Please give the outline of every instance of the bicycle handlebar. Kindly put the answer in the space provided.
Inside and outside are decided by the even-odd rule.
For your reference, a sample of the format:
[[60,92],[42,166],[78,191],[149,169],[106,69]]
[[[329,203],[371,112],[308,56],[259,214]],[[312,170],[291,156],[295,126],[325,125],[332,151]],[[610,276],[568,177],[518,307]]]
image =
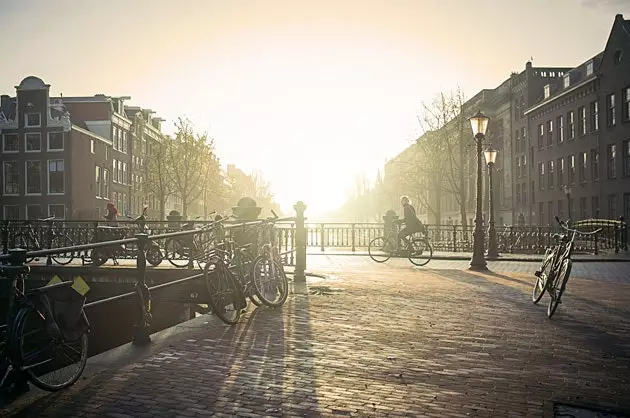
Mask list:
[[582,235],[594,235],[602,231],[603,229],[604,228],[599,228],[595,231],[587,232],[580,231],[576,229],[569,228],[568,223],[567,221],[563,221],[557,216],[555,216],[555,220],[558,222],[561,227],[567,231],[576,233]]

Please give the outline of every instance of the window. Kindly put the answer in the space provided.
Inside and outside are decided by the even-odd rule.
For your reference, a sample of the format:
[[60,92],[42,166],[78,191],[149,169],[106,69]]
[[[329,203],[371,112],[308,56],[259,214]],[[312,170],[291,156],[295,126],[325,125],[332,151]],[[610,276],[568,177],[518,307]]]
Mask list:
[[125,183],[123,173],[123,165],[122,161],[117,161],[118,169],[118,182],[123,184]]
[[553,201],[549,201],[547,205],[548,213],[547,212],[548,220],[548,225],[552,225],[553,223],[554,216],[553,215],[553,208],[554,206]]
[[615,94],[611,94],[607,96],[607,122],[609,127],[611,127],[615,126],[616,122],[615,105]]
[[127,153],[128,143],[127,133],[126,131],[122,131],[122,152],[126,154]]
[[540,163],[539,166],[539,189],[544,189],[544,185],[545,167],[544,163]]
[[575,137],[575,129],[574,116],[574,112],[570,111],[567,116],[568,124],[568,129],[567,136],[569,140],[574,139]]
[[553,142],[553,120],[551,120],[547,122],[547,146],[552,146]]
[[592,131],[598,131],[599,129],[599,108],[598,103],[599,102],[595,101],[590,103],[591,119],[590,124]]
[[102,172],[103,178],[103,182],[102,180],[103,187],[101,197],[103,197],[109,199],[110,195],[109,194],[109,172],[107,169],[103,169]]
[[65,191],[64,159],[60,159],[58,160],[48,160],[48,194],[63,194]]
[[18,166],[16,161],[5,161],[3,164],[4,193],[6,195],[19,195],[19,177]]
[[531,193],[531,197],[532,203],[535,203],[535,182],[533,181],[531,181],[531,185],[530,189]]
[[29,152],[34,152],[41,151],[41,134],[39,133],[28,133],[24,136],[26,136],[26,151]]
[[516,198],[516,203],[517,205],[520,204],[521,195],[520,186],[521,185],[517,185],[516,190],[516,195],[515,200]]
[[592,217],[596,219],[599,218],[600,209],[599,206],[599,196],[593,196],[591,199],[592,204],[591,205],[592,213]]
[[110,149],[106,144],[105,149],[105,159],[106,161],[109,160],[110,153]]
[[65,205],[63,204],[52,204],[48,205],[48,216],[54,216],[56,220],[57,219],[65,219]]
[[97,166],[95,168],[95,196],[98,197],[102,196],[102,184],[101,171],[101,167]]
[[520,178],[521,176],[521,161],[520,157],[517,157],[516,162],[516,178]]
[[113,146],[114,150],[118,150],[118,129],[117,127],[113,127],[112,130],[112,138]]
[[584,182],[586,181],[586,176],[585,178],[587,166],[587,154],[588,153],[584,152],[579,154],[579,182],[583,183]]
[[586,76],[591,76],[589,75],[593,74],[594,69],[594,65],[593,61],[591,61],[587,63],[586,68]]
[[26,161],[26,194],[42,194],[42,161]]
[[570,83],[570,75],[571,74],[567,73],[564,75],[563,82],[563,87],[565,88],[569,87]]
[[43,217],[41,205],[37,204],[28,204],[30,205],[26,205],[26,218],[30,220],[34,220]]
[[538,148],[541,149],[543,148],[544,127],[544,125],[543,124],[539,124],[538,127]]
[[540,201],[538,211],[539,211],[538,216],[539,214],[539,225],[543,225],[544,223],[545,218],[544,215],[544,203]]
[[19,152],[19,138],[17,134],[4,134],[3,137],[3,142],[2,151],[5,153],[14,153]]
[[624,199],[623,204],[623,215],[627,223],[630,218],[630,193],[624,193],[623,198]]
[[127,184],[129,183],[128,178],[127,168],[127,164],[128,163],[124,162],[122,164],[122,182],[123,184]]
[[614,219],[617,217],[616,206],[616,195],[612,194],[608,196],[608,214],[609,218],[607,219]]
[[91,154],[95,154],[95,143],[94,139],[91,139],[90,146],[90,150]]
[[574,184],[575,182],[575,155],[571,155],[570,157],[569,155],[568,174],[568,184]]
[[26,127],[40,127],[41,125],[41,114],[37,113],[27,113],[25,116],[25,123]]
[[4,208],[4,220],[18,220],[20,219],[19,206],[17,205],[5,205]]
[[579,134],[582,135],[586,135],[587,131],[586,110],[584,106],[583,106],[578,109],[578,116]]
[[622,114],[622,118],[624,122],[630,121],[630,86],[623,88],[623,93]]
[[[516,152],[519,152],[520,140],[520,129],[519,129],[515,131],[515,148]],[[136,162],[135,158],[136,158],[134,155],[134,166],[136,166]]]
[[112,169],[113,175],[113,182],[116,183],[118,182],[118,175],[117,160],[115,159],[112,160],[113,165]]
[[526,136],[525,127],[522,127],[521,132],[521,151],[523,152],[527,152]]
[[614,144],[610,144],[607,146],[608,164],[608,169],[607,174],[609,179],[613,179],[616,178],[616,145]]
[[522,201],[523,205],[526,205],[527,203],[527,185],[528,184],[524,183],[522,185]]
[[557,183],[560,187],[563,183],[564,179],[564,173],[565,169],[564,160],[565,159],[561,158],[557,160],[558,172],[558,181]]
[[586,219],[587,217],[587,207],[586,209],[587,202],[586,198],[582,197],[579,201],[580,208],[579,206],[580,219]]
[[558,116],[557,121],[557,142],[561,144],[564,140],[564,120],[563,116]]
[[48,133],[48,145],[47,149],[50,151],[60,151],[64,149],[64,145],[63,134],[62,132],[52,132]]
[[630,176],[630,140],[625,140],[624,142],[623,140],[622,152],[623,152],[622,156],[623,164],[623,176],[626,177]]
[[550,96],[551,92],[551,86],[548,84],[544,86],[544,99],[548,98]]
[[[557,213],[560,218],[564,218],[564,200],[558,200],[557,205],[558,209]],[[552,223],[551,219],[550,222],[551,223]]]
[[591,154],[592,180],[595,181],[599,180],[599,153],[596,149],[592,149]]
[[548,185],[550,189],[554,187],[555,174],[554,171],[554,161],[552,160],[548,162]]

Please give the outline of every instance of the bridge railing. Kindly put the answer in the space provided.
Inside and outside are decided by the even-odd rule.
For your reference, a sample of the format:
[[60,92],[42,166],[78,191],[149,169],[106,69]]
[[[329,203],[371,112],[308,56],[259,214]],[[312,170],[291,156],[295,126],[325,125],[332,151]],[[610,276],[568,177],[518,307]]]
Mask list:
[[[189,237],[206,233],[216,223],[212,222],[204,228],[149,235],[145,233],[138,233],[132,238],[128,238],[74,245],[30,251],[20,248],[8,248],[0,257],[0,264],[10,264],[14,266],[24,266],[28,257],[48,257],[54,255],[72,253],[80,253],[106,247],[132,244],[137,246],[136,269],[137,278],[134,291],[87,303],[86,308],[106,303],[110,303],[135,296],[139,307],[137,316],[135,320],[133,342],[137,344],[145,344],[150,341],[151,315],[151,291],[204,278],[204,274],[200,272],[149,288],[146,283],[147,271],[146,248],[154,241],[176,238]],[[297,230],[301,229],[302,233],[296,232],[298,247],[297,261],[295,266],[294,281],[305,281],[304,273],[306,252],[304,236],[304,212],[305,206],[299,202],[295,222]],[[233,228],[246,227],[262,223],[262,221],[232,223],[226,227]],[[8,234],[5,222],[3,237]],[[7,240],[3,239],[6,248]]]

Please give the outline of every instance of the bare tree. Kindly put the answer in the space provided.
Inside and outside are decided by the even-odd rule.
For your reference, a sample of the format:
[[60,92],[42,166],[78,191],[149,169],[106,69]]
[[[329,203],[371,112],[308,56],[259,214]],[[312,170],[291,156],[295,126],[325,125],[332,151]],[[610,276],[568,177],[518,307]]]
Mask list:
[[169,157],[167,147],[171,139],[166,137],[163,142],[152,147],[150,156],[146,160],[146,179],[143,185],[147,194],[154,196],[159,203],[159,210],[160,220],[165,220],[165,208],[167,200],[175,191],[175,185],[173,181],[173,168],[172,161]]

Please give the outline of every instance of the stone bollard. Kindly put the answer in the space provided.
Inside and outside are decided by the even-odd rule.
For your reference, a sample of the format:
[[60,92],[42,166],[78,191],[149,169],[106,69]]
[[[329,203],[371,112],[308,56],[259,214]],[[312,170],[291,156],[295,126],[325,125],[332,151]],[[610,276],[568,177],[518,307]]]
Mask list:
[[305,275],[306,263],[306,233],[304,211],[305,213],[306,206],[302,201],[298,201],[294,207],[296,214],[296,234],[295,238],[296,252],[296,260],[294,278],[295,282],[305,283],[306,279]]

